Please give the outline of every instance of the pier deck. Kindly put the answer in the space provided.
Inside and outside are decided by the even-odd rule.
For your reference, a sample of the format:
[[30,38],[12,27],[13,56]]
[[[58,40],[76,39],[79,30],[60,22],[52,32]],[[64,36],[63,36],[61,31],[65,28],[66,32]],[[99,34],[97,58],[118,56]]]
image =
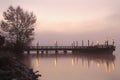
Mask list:
[[108,46],[104,45],[97,45],[93,46],[34,46],[26,47],[25,50],[26,51],[29,53],[31,52],[29,51],[37,51],[38,54],[39,52],[42,53],[48,53],[48,51],[55,51],[55,53],[58,53],[58,51],[64,51],[62,52],[67,53],[67,51],[72,51],[72,53],[85,52],[95,52],[108,51],[112,51],[112,53],[115,49],[115,46],[111,45],[106,45]]

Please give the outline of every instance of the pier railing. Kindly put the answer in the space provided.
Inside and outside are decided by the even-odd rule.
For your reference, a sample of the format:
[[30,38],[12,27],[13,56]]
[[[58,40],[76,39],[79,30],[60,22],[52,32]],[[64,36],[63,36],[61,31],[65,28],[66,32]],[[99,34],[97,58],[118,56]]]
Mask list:
[[93,48],[111,48],[116,46],[110,45],[106,46],[108,45],[95,45],[93,46],[34,46],[26,47],[25,50],[57,50],[55,49],[60,50],[69,50],[76,49],[80,49]]

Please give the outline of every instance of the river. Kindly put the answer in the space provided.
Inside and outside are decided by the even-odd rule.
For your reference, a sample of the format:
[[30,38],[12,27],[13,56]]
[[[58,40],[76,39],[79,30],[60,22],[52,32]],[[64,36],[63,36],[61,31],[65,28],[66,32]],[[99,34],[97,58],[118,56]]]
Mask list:
[[42,77],[40,77],[40,80],[120,80],[120,75],[119,77],[120,71],[120,48],[118,45],[116,49],[111,55],[82,55],[84,54],[80,55],[66,54],[68,55],[62,54],[57,55],[53,54],[43,55],[32,53],[28,55],[26,53],[25,56],[24,63],[31,68],[33,68],[35,72],[36,71],[38,70],[41,75],[42,73]]

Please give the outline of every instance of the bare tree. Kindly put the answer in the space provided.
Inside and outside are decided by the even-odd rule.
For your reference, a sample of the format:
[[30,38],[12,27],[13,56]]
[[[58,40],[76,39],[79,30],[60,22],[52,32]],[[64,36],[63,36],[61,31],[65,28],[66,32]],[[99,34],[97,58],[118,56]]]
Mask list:
[[23,47],[29,45],[33,39],[34,29],[34,24],[36,21],[36,16],[31,12],[25,11],[19,6],[15,8],[12,6],[11,6],[6,10],[8,11],[3,12],[4,21],[3,19],[1,22],[1,29],[6,32],[8,33],[7,41],[9,44],[10,45],[16,48],[16,49],[20,48],[18,49],[23,49]]

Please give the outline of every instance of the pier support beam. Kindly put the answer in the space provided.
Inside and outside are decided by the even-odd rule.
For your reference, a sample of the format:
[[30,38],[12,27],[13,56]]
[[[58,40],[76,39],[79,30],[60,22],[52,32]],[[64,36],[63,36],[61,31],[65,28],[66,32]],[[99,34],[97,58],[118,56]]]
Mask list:
[[30,51],[28,49],[27,54],[30,54]]
[[82,48],[84,45],[84,41],[82,39]]
[[37,50],[37,54],[39,54],[39,50]]
[[67,54],[67,50],[64,50],[64,54]]
[[48,54],[48,50],[46,50],[46,54]]
[[88,46],[89,48],[89,43],[90,43],[88,39]]
[[44,54],[44,51],[42,49],[41,54]]
[[72,50],[72,54],[76,53],[75,52],[75,50]]
[[55,54],[58,54],[58,50],[55,50]]

